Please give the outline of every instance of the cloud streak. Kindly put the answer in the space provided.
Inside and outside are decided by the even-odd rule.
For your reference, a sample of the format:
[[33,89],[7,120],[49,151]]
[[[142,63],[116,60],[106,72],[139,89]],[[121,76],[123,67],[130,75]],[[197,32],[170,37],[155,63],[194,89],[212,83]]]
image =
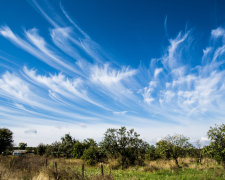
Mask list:
[[[43,8],[42,4],[36,1],[32,1],[37,10],[50,24],[48,35],[42,36],[41,30],[34,28],[24,31],[24,35],[20,35],[7,26],[0,26],[0,35],[21,49],[46,65],[44,70],[27,62],[23,64],[14,61],[13,57],[9,61],[4,60],[5,67],[1,69],[0,82],[0,105],[0,116],[5,126],[11,126],[16,123],[15,131],[22,137],[26,134],[41,137],[42,131],[40,127],[51,127],[54,132],[65,133],[66,128],[74,131],[78,127],[88,129],[84,132],[92,132],[95,127],[100,132],[107,126],[118,126],[123,125],[144,129],[144,134],[153,136],[153,133],[147,133],[147,126],[159,137],[161,133],[155,132],[154,128],[165,129],[171,132],[176,129],[183,130],[188,134],[190,129],[204,123],[204,129],[217,121],[223,121],[225,103],[225,76],[224,61],[225,54],[224,27],[219,27],[212,30],[208,37],[209,41],[201,51],[203,52],[198,64],[192,65],[187,63],[187,54],[191,54],[193,39],[197,39],[191,31],[178,32],[176,36],[168,38],[168,43],[160,57],[151,59],[148,66],[131,67],[114,63],[100,45],[91,39],[87,33],[82,30],[64,8],[62,4],[59,4],[60,14],[47,7]],[[199,138],[204,136],[203,132],[195,133]],[[9,59],[0,52],[1,59]],[[163,25],[167,26],[167,16]],[[168,130],[167,126],[174,130]],[[87,137],[83,133],[81,137]],[[47,133],[46,129],[42,132]]]

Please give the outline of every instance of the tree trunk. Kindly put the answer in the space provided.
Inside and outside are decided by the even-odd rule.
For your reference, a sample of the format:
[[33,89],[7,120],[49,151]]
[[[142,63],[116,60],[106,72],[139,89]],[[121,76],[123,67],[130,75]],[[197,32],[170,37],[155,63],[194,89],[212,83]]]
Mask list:
[[182,168],[181,167],[178,162],[178,160],[179,159],[175,158],[175,162],[178,168]]
[[201,164],[202,156],[201,152],[200,154],[198,163]]
[[122,158],[122,171],[124,168],[125,161],[123,157]]

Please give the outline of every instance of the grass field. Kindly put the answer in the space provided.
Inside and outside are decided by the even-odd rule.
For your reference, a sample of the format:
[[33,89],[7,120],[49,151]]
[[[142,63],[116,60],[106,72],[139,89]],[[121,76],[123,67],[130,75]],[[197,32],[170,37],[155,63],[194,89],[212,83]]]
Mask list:
[[[84,165],[84,178],[82,175],[82,160],[70,159],[48,159],[46,167],[46,158],[39,156],[35,156],[15,157],[9,156],[7,157],[0,157],[0,179],[4,180],[17,179],[22,179],[26,180],[30,179],[35,180],[74,179],[130,179],[134,180],[139,179],[177,179],[192,179],[190,180],[199,179],[225,179],[225,171],[221,165],[217,164],[214,160],[208,159],[203,159],[202,164],[197,164],[195,159],[187,158],[183,159],[179,159],[182,168],[177,168],[175,164],[172,160],[168,160],[146,161],[144,166],[140,166],[130,167],[128,169],[122,170],[118,165],[115,160],[102,165],[104,166],[104,176],[101,175],[101,171],[100,164],[93,166]],[[54,166],[56,161],[57,165],[57,168]]]

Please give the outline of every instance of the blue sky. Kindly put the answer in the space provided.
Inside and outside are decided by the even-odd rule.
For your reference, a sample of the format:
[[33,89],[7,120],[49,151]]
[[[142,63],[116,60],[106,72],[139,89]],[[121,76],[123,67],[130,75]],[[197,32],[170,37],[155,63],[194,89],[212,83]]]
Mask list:
[[26,142],[31,146],[36,145],[41,142],[50,143],[58,139],[68,132],[76,138],[81,140],[90,136],[100,141],[106,128],[119,127],[123,125],[129,128],[133,128],[143,136],[141,137],[152,144],[168,134],[180,133],[190,137],[192,142],[199,139],[203,142],[207,141],[206,133],[210,126],[224,122],[225,94],[225,5],[224,1],[215,0],[183,1],[178,0],[166,1],[129,0],[117,1],[110,0],[58,1],[22,1],[10,0],[1,2],[0,11],[0,126],[10,128],[14,133],[15,145],[19,142]]

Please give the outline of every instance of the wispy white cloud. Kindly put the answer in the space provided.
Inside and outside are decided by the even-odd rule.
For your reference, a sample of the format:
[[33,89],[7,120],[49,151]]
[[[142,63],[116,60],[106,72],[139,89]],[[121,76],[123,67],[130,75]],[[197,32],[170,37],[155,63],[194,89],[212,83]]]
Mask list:
[[67,78],[61,73],[53,75],[50,74],[50,76],[38,75],[37,74],[35,70],[30,70],[26,68],[28,67],[24,67],[24,71],[28,77],[32,79],[35,83],[38,83],[47,87],[52,91],[56,92],[66,97],[71,97],[72,94],[82,98],[84,97],[85,92],[79,91],[82,81],[80,78],[73,79],[71,80]]
[[150,80],[149,85],[148,87],[144,87],[144,89],[140,91],[143,97],[145,103],[146,102],[148,104],[149,104],[155,100],[154,95],[153,97],[153,92],[155,89],[157,85],[157,82],[155,81],[151,81]]
[[158,76],[163,70],[162,68],[156,68],[154,72],[154,78],[157,78]]
[[[213,48],[209,46],[203,50],[202,64],[198,65],[195,68],[185,64],[182,53],[183,49],[190,46],[189,36],[191,36],[190,32],[183,34],[179,33],[175,39],[170,39],[170,43],[162,57],[154,60],[151,62],[157,64],[156,66],[151,64],[149,71],[153,72],[149,77],[149,84],[138,91],[142,93],[143,102],[149,105],[149,112],[155,111],[159,114],[164,114],[167,119],[176,120],[179,115],[189,115],[187,121],[183,119],[182,123],[192,121],[191,118],[198,119],[205,114],[209,113],[214,116],[218,111],[215,109],[221,109],[224,104],[221,100],[225,98],[224,93],[224,89],[225,83],[223,79],[225,71],[221,69],[219,71],[218,68],[225,63],[220,57],[224,54],[223,49],[224,45]],[[158,74],[162,72],[167,72],[161,74],[160,79],[157,79]],[[153,107],[157,105],[160,109]],[[162,61],[162,64],[158,63]]]
[[187,32],[183,34],[180,31],[175,39],[169,39],[169,42],[170,44],[165,55],[162,59],[163,65],[167,68],[168,68],[172,69],[177,67],[179,62],[177,58],[179,58],[180,53],[177,51],[182,49],[182,44],[187,38],[190,32]]
[[[0,28],[0,35],[1,35],[8,39],[18,46],[42,61],[43,61],[49,65],[57,69],[65,72],[69,70],[75,72],[76,72],[76,69],[67,62],[63,62],[66,61],[65,58],[61,58],[56,56],[57,52],[55,51],[54,53],[50,50],[47,48],[47,45],[43,38],[38,35],[37,30],[38,29],[33,29],[26,31],[25,32],[26,35],[29,41],[25,41],[27,40],[21,38],[17,35],[13,33],[11,29],[7,26],[4,26]],[[60,59],[64,59],[64,61],[62,60]]]
[[[168,45],[159,58],[150,59],[149,66],[141,65],[137,67],[124,66],[113,63],[100,45],[99,45],[87,35],[60,4],[60,9],[63,17],[59,16],[53,9],[41,6],[43,2],[31,1],[37,9],[51,25],[49,34],[42,36],[40,31],[36,28],[24,31],[25,37],[15,33],[7,26],[0,26],[0,35],[11,41],[17,46],[53,68],[53,72],[44,72],[37,67],[29,68],[23,64],[18,66],[11,66],[14,61],[5,61],[4,71],[0,76],[0,103],[0,116],[3,120],[2,124],[11,125],[16,123],[15,133],[26,142],[33,143],[26,138],[28,134],[39,138],[37,144],[51,128],[53,134],[57,133],[58,137],[49,137],[49,143],[69,131],[82,138],[91,136],[98,130],[96,137],[100,139],[105,129],[122,125],[139,129],[146,138],[151,137],[156,140],[167,133],[172,133],[176,130],[187,135],[198,136],[198,138],[205,137],[203,131],[190,134],[190,129],[196,129],[203,124],[204,132],[217,118],[217,121],[224,121],[225,93],[225,73],[224,66],[225,60],[224,27],[219,27],[211,31],[209,35],[209,42],[204,49],[199,50],[204,54],[196,60],[186,55],[192,53],[191,44],[198,41],[190,41],[196,38],[190,31],[180,32],[173,38],[168,38]],[[195,61],[195,65],[190,64],[186,61]],[[167,16],[164,23],[166,27]],[[47,40],[49,35],[51,41]],[[5,103],[5,107],[1,104]]]
[[22,39],[20,37],[13,33],[11,29],[7,26],[2,26],[0,29],[0,34],[11,41],[18,46],[23,49],[27,51],[33,55],[37,57],[42,58],[41,54],[40,56],[37,50],[34,50],[36,49],[29,44],[29,43]]
[[110,110],[106,107],[105,107],[97,102],[88,97],[86,90],[83,88],[82,84],[83,82],[81,78],[76,78],[70,79],[61,73],[60,73],[56,75],[45,76],[41,75],[37,75],[35,70],[29,70],[25,67],[24,66],[24,71],[27,76],[35,83],[40,83],[38,84],[43,85],[49,89],[52,95],[54,91],[55,92],[69,99],[81,99],[101,108],[105,109],[106,110]]
[[82,60],[82,61],[86,61],[81,55],[79,52],[79,50],[72,46],[71,42],[69,40],[70,36],[74,35],[73,34],[73,29],[70,27],[62,27],[64,28],[59,27],[57,28],[51,29],[50,34],[53,41],[56,46],[58,47],[67,54],[73,58],[77,61]]
[[131,70],[126,67],[122,67],[122,69],[120,70],[116,70],[112,68],[109,67],[109,64],[104,64],[104,66],[103,67],[95,66],[92,69],[91,76],[91,80],[96,83],[100,83],[106,86],[111,86],[121,82],[121,81],[126,79],[127,78],[131,77],[136,74],[136,70]]
[[27,84],[28,83],[26,83],[15,75],[8,72],[4,73],[0,79],[0,93],[4,96],[12,96],[19,99],[27,99],[30,93],[30,90]]
[[128,111],[121,111],[117,112],[112,112],[116,115],[124,115],[128,113]]
[[24,133],[29,134],[37,134],[37,130],[35,129],[27,129],[29,130],[25,130]]
[[221,27],[219,27],[217,28],[212,30],[211,33],[212,37],[214,38],[225,37],[225,29]]
[[70,65],[69,62],[65,62],[65,57],[63,62],[60,57],[57,57],[56,52],[57,51],[52,51],[48,48],[46,43],[44,39],[38,34],[38,30],[34,28],[30,30],[25,32],[26,35],[29,41],[35,46],[43,53],[49,58],[53,60],[55,64],[56,63],[59,64],[59,65],[64,67],[68,70],[75,71],[76,73],[76,71],[73,66]]

